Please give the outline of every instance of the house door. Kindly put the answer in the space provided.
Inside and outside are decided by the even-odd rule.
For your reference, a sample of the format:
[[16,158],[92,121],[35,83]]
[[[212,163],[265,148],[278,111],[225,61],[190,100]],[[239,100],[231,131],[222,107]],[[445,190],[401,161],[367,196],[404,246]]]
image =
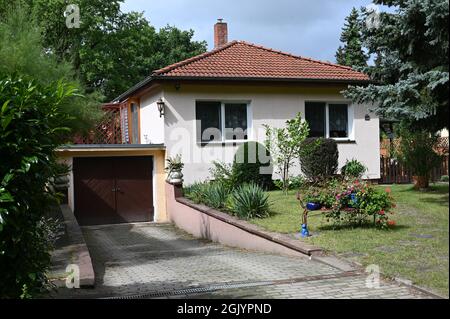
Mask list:
[[104,158],[75,158],[73,163],[75,203],[75,215],[80,225],[90,225],[111,224],[135,222],[147,222],[153,220],[153,216],[152,157],[106,157]]

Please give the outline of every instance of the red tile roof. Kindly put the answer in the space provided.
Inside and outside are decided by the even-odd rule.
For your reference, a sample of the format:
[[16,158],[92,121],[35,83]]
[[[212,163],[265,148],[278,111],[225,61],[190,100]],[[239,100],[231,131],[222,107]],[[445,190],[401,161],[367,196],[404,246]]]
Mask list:
[[187,78],[210,78],[243,79],[306,80],[355,81],[368,81],[368,76],[349,67],[339,65],[297,56],[241,41],[234,41],[214,50],[163,68],[154,72],[153,76],[160,78],[174,77]]

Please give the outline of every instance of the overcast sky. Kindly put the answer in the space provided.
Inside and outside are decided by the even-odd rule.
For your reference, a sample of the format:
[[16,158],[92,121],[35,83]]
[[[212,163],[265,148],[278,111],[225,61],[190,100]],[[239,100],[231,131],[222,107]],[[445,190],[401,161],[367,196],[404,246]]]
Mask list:
[[122,7],[122,11],[144,11],[145,17],[158,29],[168,24],[173,25],[184,30],[193,29],[195,33],[195,40],[206,40],[210,50],[213,46],[213,26],[218,18],[222,18],[228,23],[229,33],[229,40],[242,40],[303,56],[324,60],[335,61],[334,55],[339,44],[339,38],[345,17],[349,14],[353,6],[358,8],[370,4],[371,0],[227,0],[126,0]]

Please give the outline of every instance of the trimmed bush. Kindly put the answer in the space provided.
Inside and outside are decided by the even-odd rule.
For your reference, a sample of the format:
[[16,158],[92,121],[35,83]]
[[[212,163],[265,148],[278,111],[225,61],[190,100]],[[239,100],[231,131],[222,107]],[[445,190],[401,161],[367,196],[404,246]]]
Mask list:
[[305,151],[301,151],[300,159],[301,169],[307,178],[313,181],[320,181],[329,178],[337,173],[338,165],[338,160],[339,154],[336,141],[332,139],[316,138],[308,138],[302,143],[302,147]]
[[[256,142],[247,142],[239,147],[235,155],[232,170],[232,180],[235,185],[241,185],[245,183],[253,183],[265,189],[271,189],[273,186],[272,177],[273,169],[270,164],[270,154],[264,145]],[[260,172],[262,167],[266,172]]]
[[268,196],[261,187],[255,184],[244,184],[244,185],[237,187],[231,194],[228,205],[231,212],[240,218],[246,219],[255,218],[263,218],[268,216],[270,207]]
[[352,178],[361,178],[367,170],[367,168],[361,163],[355,159],[350,160],[352,161],[347,160],[345,165],[342,167],[341,172],[344,176]]

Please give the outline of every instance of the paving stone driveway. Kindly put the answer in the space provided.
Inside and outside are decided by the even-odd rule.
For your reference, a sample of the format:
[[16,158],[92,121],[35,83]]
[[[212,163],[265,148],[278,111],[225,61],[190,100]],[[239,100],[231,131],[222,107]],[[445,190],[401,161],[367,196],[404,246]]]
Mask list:
[[136,298],[378,298],[423,298],[427,296],[409,288],[395,283],[383,282],[380,289],[370,289],[365,286],[366,275],[354,273],[345,273],[338,269],[320,262],[310,260],[306,257],[290,257],[264,253],[245,251],[202,240],[198,240],[168,224],[136,224],[130,225],[101,226],[84,228],[83,232],[93,260],[96,277],[96,288],[75,290],[61,289],[52,297],[61,298],[70,298],[74,297],[87,298],[127,297]]

